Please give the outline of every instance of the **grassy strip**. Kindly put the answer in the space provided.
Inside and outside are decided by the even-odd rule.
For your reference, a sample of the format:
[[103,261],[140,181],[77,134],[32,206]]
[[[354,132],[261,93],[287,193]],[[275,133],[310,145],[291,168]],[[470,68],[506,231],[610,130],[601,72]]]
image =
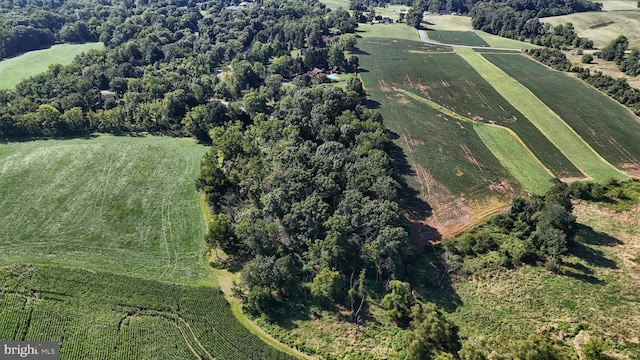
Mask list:
[[212,269],[217,279],[224,296],[229,303],[232,312],[238,321],[250,332],[261,339],[270,346],[282,352],[292,356],[298,359],[315,359],[303,353],[280,342],[251,320],[242,312],[242,304],[240,300],[232,295],[232,291],[233,283],[239,279],[238,275],[222,269]]
[[479,30],[475,30],[476,34],[492,47],[501,48],[524,49],[539,48],[540,46],[529,43],[502,37],[484,32]]
[[[525,143],[538,159],[558,177],[579,178],[584,176],[577,167],[558,150],[539,130],[508,102],[479,74],[463,59],[452,51],[452,47],[438,46],[412,41],[375,38],[362,40],[358,43],[362,50],[373,55],[364,55],[360,57],[362,66],[370,71],[360,73],[369,90],[374,90],[378,85],[383,92],[394,87],[406,89],[467,117],[481,122],[497,124],[513,130]],[[392,113],[384,118],[398,116]],[[487,51],[495,51],[486,47]]]
[[7,89],[12,88],[18,83],[24,79],[46,71],[51,64],[70,64],[75,57],[81,53],[94,49],[101,49],[104,47],[102,43],[96,42],[95,43],[75,44],[63,44],[55,45],[47,49],[31,51],[16,57],[7,59],[0,61],[0,89]]
[[598,154],[570,127],[555,113],[550,109],[528,89],[496,66],[485,59],[479,54],[471,49],[457,48],[456,52],[472,66],[482,76],[509,102],[525,116],[566,156],[579,168],[589,176],[598,181],[606,181],[610,179],[624,179],[628,177],[608,163]]
[[509,129],[500,126],[484,124],[470,119],[456,113],[436,103],[405,90],[399,89],[397,90],[404,94],[424,103],[430,107],[456,119],[467,122],[473,125],[474,129],[478,135],[493,154],[507,169],[512,176],[518,180],[524,189],[534,193],[541,194],[548,190],[552,176],[551,172],[539,161],[523,143],[514,132]]

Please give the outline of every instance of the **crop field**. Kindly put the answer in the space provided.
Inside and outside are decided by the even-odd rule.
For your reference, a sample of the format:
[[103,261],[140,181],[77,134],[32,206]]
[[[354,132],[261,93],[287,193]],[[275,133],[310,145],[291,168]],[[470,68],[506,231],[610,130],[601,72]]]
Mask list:
[[288,355],[276,351],[252,334],[237,321],[219,289],[210,287],[178,285],[111,274],[90,272],[85,270],[46,266],[20,265],[0,266],[1,295],[0,300],[0,339],[18,341],[57,341],[60,345],[60,358],[67,359],[226,359],[232,360],[253,359],[294,359]]
[[522,142],[513,131],[505,127],[478,122],[455,113],[431,101],[414,94],[407,91],[398,89],[399,92],[425,104],[442,114],[472,125],[474,129],[483,142],[495,157],[506,167],[509,172],[521,185],[526,190],[538,194],[544,194],[551,186],[550,180],[552,179],[551,172],[526,148]]
[[492,54],[486,54],[485,58],[502,69],[507,74],[529,89],[532,93],[565,121],[573,130],[605,159],[614,165],[632,175],[640,176],[640,120],[627,109],[610,98],[579,80],[548,68],[520,55]]
[[[376,84],[386,89],[399,88],[414,92],[459,114],[474,120],[501,125],[512,129],[543,164],[559,177],[582,177],[581,173],[530,121],[508,102],[462,58],[456,54],[448,47],[437,47],[422,43],[397,40],[371,39],[367,38],[360,41],[360,48],[371,54],[372,65],[367,68],[373,73],[384,73],[377,75]],[[369,72],[361,74],[368,88]],[[360,56],[367,61],[370,56]]]
[[[377,102],[385,121],[385,126],[397,135],[396,144],[404,150],[398,161],[401,173],[408,176],[408,180],[433,210],[433,216],[429,217],[429,224],[446,236],[459,230],[506,206],[509,198],[521,191],[519,184],[484,144],[471,124],[449,116],[398,90],[408,90],[428,99],[417,87],[419,79],[410,79],[408,72],[426,66],[423,59],[437,56],[456,55],[439,53],[448,49],[417,42],[376,38],[367,38],[359,42],[361,51],[377,56],[360,55],[360,64],[365,70],[360,74],[373,101]],[[429,214],[417,214],[417,217],[428,217]]]
[[[471,49],[457,49],[458,53],[471,65],[506,99],[522,113],[545,134],[548,139],[558,148],[579,168],[587,175],[599,181],[605,181],[611,178],[624,179],[625,175],[606,162],[575,133],[553,110],[548,108],[546,103],[537,98],[534,93]],[[502,54],[487,54],[487,56],[511,56]],[[549,93],[548,98],[557,95]]]
[[[537,332],[546,329],[554,336],[562,332],[571,336],[577,335],[575,341],[585,341],[590,336],[603,336],[616,342],[616,351],[627,355],[631,359],[636,359],[640,349],[637,341],[640,336],[640,278],[638,274],[640,254],[640,239],[637,230],[640,226],[640,207],[636,206],[631,210],[623,212],[609,210],[600,205],[581,203],[576,205],[574,212],[580,225],[577,232],[584,239],[569,246],[569,255],[563,261],[561,274],[553,274],[541,267],[524,266],[515,270],[494,271],[491,276],[475,276],[471,279],[458,279],[454,285],[456,294],[460,297],[460,306],[450,313],[451,318],[460,325],[462,333],[471,338],[490,334],[507,339]],[[495,255],[494,261],[499,262],[499,255]]]
[[490,45],[486,42],[473,31],[457,31],[439,30],[437,31],[427,31],[428,37],[432,40],[446,44],[460,45],[477,46],[483,46],[487,47]]
[[629,40],[631,48],[640,48],[640,14],[636,6],[637,2],[627,1],[604,1],[604,9],[609,8],[610,11],[577,13],[562,16],[543,18],[539,19],[543,22],[555,25],[571,22],[579,36],[588,38],[594,41],[595,47],[601,48],[607,45],[611,41],[623,33]]
[[19,56],[0,61],[0,89],[7,89],[12,88],[23,79],[33,76],[46,71],[51,64],[70,64],[75,57],[81,53],[94,49],[101,49],[104,47],[102,43],[96,42],[95,43],[75,44],[63,44],[55,45],[47,49],[30,51]]
[[199,163],[206,149],[192,140],[156,137],[126,137],[100,136],[92,139],[51,140],[5,143],[0,145],[0,263],[58,264],[98,271],[102,270],[150,279],[189,283],[199,283],[208,272],[202,259],[204,224],[198,203],[198,195],[194,184],[199,172]]

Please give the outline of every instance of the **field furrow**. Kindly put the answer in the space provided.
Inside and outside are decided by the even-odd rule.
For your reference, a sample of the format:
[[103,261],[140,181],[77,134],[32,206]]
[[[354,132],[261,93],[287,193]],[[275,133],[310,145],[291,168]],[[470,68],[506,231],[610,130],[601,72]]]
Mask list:
[[528,119],[569,159],[588,176],[598,181],[606,181],[610,179],[623,179],[627,176],[608,163],[597,153],[569,126],[554,112],[528,89],[499,68],[484,58],[472,49],[459,48],[455,51],[464,59],[482,76],[488,81],[491,86]]

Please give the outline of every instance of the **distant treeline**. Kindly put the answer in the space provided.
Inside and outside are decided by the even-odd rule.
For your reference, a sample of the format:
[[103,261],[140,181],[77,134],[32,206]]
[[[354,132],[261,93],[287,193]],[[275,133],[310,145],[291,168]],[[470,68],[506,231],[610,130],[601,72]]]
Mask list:
[[[94,34],[108,46],[103,50],[94,50],[78,57],[68,66],[53,65],[47,72],[21,82],[12,90],[0,90],[0,138],[55,136],[90,133],[96,131],[117,133],[128,132],[146,132],[193,135],[207,141],[207,130],[229,119],[246,121],[249,117],[245,109],[255,107],[256,97],[243,98],[250,92],[260,93],[257,102],[278,100],[283,81],[299,75],[301,82],[321,81],[321,75],[313,79],[306,73],[315,67],[352,71],[359,65],[356,55],[345,59],[344,52],[355,47],[355,35],[346,33],[354,31],[357,24],[346,10],[330,11],[317,2],[305,1],[271,2],[262,6],[250,6],[239,9],[228,9],[224,2],[189,3],[170,4],[162,1],[148,4],[129,3],[97,6],[90,2],[76,4],[75,12],[89,15],[88,25],[95,12],[100,18],[95,28],[89,27],[89,33]],[[23,13],[25,21],[37,22],[41,14],[55,13],[47,8],[32,9],[33,18],[24,8],[15,8]],[[217,107],[213,98],[231,103],[218,118],[201,109]],[[306,47],[306,55],[292,58],[291,50]],[[27,47],[38,47],[41,42],[24,41]],[[65,3],[54,11],[64,14]],[[338,29],[343,35],[337,36],[328,29]],[[201,9],[206,9],[207,16],[202,16]]]
[[579,37],[575,31],[572,24],[553,26],[541,23],[539,19],[542,17],[564,15],[577,12],[594,11],[601,11],[602,4],[584,0],[575,1],[571,0],[539,0],[535,1],[521,0],[496,1],[474,0],[419,0],[411,1],[393,0],[389,1],[357,0],[351,0],[350,9],[364,12],[375,6],[384,6],[388,4],[396,4],[412,6],[417,9],[435,14],[450,14],[455,13],[471,16],[473,28],[493,34],[522,41],[528,41],[537,45],[556,48],[593,48],[593,41]]
[[636,115],[640,115],[640,90],[631,87],[625,78],[614,78],[599,71],[592,72],[588,69],[578,66],[572,65],[564,53],[555,49],[541,48],[543,49],[533,49],[527,50],[527,53],[540,62],[557,70],[574,72],[578,74],[579,78],[605,93],[620,103],[630,108]]

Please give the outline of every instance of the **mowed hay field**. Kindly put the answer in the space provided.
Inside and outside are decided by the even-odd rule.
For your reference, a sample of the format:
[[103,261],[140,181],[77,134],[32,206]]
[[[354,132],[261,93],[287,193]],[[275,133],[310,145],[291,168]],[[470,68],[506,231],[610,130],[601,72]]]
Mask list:
[[[395,40],[365,38],[359,42],[360,49],[364,49],[371,56],[360,56],[364,63],[363,67],[370,71],[361,75],[368,89],[376,85],[388,90],[401,89],[413,92],[472,120],[504,126],[514,131],[531,151],[558,177],[583,177],[582,173],[523,115],[508,102],[477,72],[462,58],[453,52],[451,48],[442,46],[438,47],[418,42]],[[366,61],[372,62],[370,67]]]
[[0,339],[7,341],[55,341],[60,343],[60,359],[224,359],[228,360],[261,359],[295,359],[271,348],[241,325],[233,315],[227,302],[218,288],[211,287],[178,285],[105,273],[96,273],[83,270],[48,266],[10,265],[0,267]]
[[87,52],[93,49],[101,49],[105,46],[97,41],[93,43],[77,44],[59,44],[46,49],[31,51],[18,56],[0,61],[0,89],[7,89],[12,88],[18,83],[24,79],[46,71],[51,64],[70,64],[75,57],[83,52]]
[[189,283],[198,283],[208,272],[202,260],[204,225],[195,187],[201,158],[207,149],[191,140],[159,137],[128,137],[101,136],[91,139],[52,140],[19,142],[0,144],[0,264],[18,263],[55,264],[136,276],[149,279]]
[[483,56],[530,90],[538,98],[563,119],[572,129],[607,161],[631,175],[640,176],[640,119],[624,107],[607,96],[579,80],[571,77],[564,73],[552,70],[532,60],[520,55],[498,54],[484,54]]

